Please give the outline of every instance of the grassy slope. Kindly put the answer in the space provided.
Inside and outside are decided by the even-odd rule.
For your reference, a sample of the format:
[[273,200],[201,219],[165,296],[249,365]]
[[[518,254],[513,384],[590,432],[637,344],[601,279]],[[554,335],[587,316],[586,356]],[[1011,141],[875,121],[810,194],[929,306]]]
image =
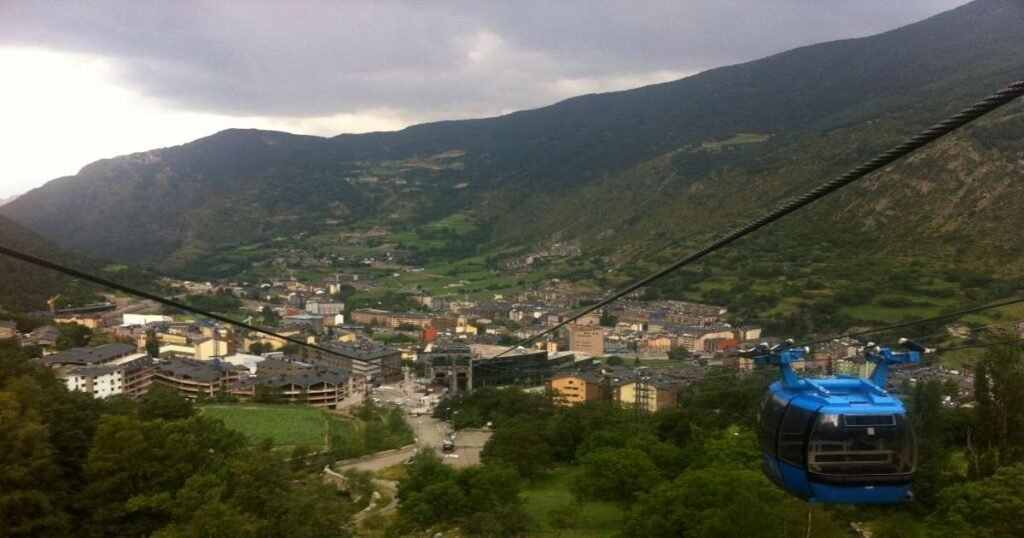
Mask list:
[[352,422],[314,408],[294,406],[246,405],[208,405],[201,408],[204,415],[223,420],[227,426],[248,436],[253,445],[269,437],[276,447],[311,446],[319,449],[325,446],[326,430],[329,426],[334,432],[338,428],[353,428]]

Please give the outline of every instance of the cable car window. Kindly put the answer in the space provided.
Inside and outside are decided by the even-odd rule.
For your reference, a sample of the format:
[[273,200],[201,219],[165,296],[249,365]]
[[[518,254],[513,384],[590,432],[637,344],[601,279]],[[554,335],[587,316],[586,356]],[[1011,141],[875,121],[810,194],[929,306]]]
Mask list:
[[859,426],[863,427],[876,426],[894,426],[895,422],[894,415],[843,415],[844,426],[855,427]]
[[789,400],[778,394],[772,394],[770,399],[765,401],[761,411],[761,415],[759,435],[759,443],[762,451],[776,457],[776,436],[779,424]]
[[806,440],[816,412],[790,404],[786,410],[779,430],[778,441],[778,457],[782,460],[802,468],[806,465]]
[[[820,414],[809,439],[808,452],[808,470],[820,474],[841,476],[905,474],[914,472],[916,464],[916,448],[910,423],[904,415],[888,415],[890,424],[885,426],[884,421],[875,417],[883,425],[871,426],[863,425],[849,426],[845,416],[836,414]],[[862,419],[853,419],[855,423]]]

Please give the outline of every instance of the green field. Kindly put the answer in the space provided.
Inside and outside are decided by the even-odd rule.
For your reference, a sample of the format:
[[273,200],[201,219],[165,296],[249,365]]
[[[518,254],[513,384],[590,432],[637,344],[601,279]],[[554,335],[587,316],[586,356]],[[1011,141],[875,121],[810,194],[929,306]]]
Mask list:
[[202,406],[201,413],[205,416],[221,419],[229,428],[247,435],[253,445],[269,438],[276,447],[310,446],[319,449],[325,447],[328,428],[351,427],[351,423],[339,417],[332,416],[318,409],[306,407],[293,406],[223,405]]
[[[623,523],[624,513],[621,507],[612,503],[604,502],[577,502],[573,498],[568,487],[579,469],[567,466],[559,466],[553,471],[537,479],[524,490],[525,507],[537,524],[536,530],[528,534],[532,536],[559,537],[609,537],[618,535]],[[553,512],[560,513],[561,517],[553,517]]]

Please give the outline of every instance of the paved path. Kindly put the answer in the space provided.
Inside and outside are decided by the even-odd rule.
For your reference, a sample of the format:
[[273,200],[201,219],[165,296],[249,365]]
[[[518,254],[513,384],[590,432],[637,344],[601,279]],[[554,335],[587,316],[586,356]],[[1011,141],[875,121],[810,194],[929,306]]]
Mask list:
[[395,452],[385,452],[361,461],[337,467],[339,471],[351,468],[367,471],[374,471],[401,464],[414,455],[419,450],[434,449],[442,456],[444,462],[454,467],[460,468],[478,464],[480,460],[480,451],[491,435],[489,431],[473,430],[458,432],[455,437],[456,449],[453,454],[440,454],[440,448],[447,431],[447,423],[428,416],[414,417],[406,414],[406,419],[412,427],[417,440],[415,447]]

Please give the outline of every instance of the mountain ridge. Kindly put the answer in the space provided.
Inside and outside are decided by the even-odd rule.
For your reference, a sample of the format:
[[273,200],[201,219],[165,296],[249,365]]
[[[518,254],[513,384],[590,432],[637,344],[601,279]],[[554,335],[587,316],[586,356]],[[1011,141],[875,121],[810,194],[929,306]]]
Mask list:
[[[811,45],[745,63],[713,69],[686,78],[636,89],[574,97],[548,106],[491,118],[434,122],[389,132],[317,137],[270,131],[231,129],[185,144],[92,163],[71,179],[62,178],[29,192],[0,211],[63,245],[79,247],[96,256],[196,274],[203,261],[221,247],[322,228],[325,219],[351,225],[373,221],[404,229],[459,211],[469,211],[494,229],[491,242],[524,244],[548,239],[556,232],[588,241],[593,249],[603,250],[594,238],[617,237],[611,243],[634,251],[633,242],[648,242],[650,251],[681,246],[676,238],[651,236],[647,229],[673,230],[692,239],[736,220],[815,178],[821,179],[1000,86],[1024,70],[1024,61],[1014,51],[1024,50],[1024,7],[1010,0],[979,0],[923,21],[873,36]],[[862,134],[842,139],[848,148],[820,147],[817,153],[828,162],[808,160],[798,149],[844,129]],[[360,182],[383,171],[409,185],[385,188]],[[693,221],[680,228],[661,206],[681,208]],[[800,179],[787,180],[767,172],[798,167]],[[761,181],[760,198],[744,195],[746,181]],[[125,229],[104,226],[109,221],[131,224]]]

